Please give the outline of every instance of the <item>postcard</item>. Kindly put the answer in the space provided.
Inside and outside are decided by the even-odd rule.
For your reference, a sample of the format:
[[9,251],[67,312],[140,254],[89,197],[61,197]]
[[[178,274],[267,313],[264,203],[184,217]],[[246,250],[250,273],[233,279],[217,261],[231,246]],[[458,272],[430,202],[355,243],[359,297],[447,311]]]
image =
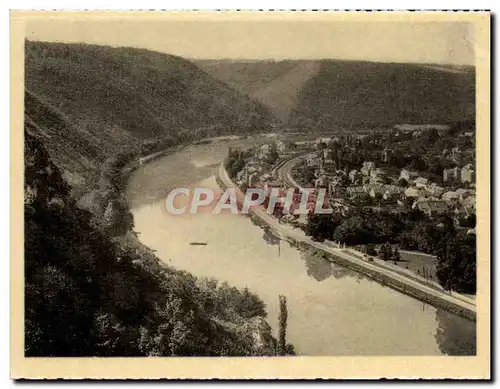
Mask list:
[[11,247],[11,377],[15,379],[381,379],[490,379],[490,14],[486,12],[271,12],[125,11],[11,11]]

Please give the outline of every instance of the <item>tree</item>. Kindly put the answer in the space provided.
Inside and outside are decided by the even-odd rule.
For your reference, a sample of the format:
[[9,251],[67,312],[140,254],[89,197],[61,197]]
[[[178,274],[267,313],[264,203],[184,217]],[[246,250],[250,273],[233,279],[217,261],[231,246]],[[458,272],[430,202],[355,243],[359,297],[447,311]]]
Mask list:
[[350,245],[363,244],[372,242],[373,236],[373,232],[369,230],[366,226],[366,222],[364,217],[359,216],[352,216],[342,220],[341,224],[336,228],[333,235],[333,240]]
[[134,224],[133,217],[129,209],[125,199],[124,200],[123,196],[116,199],[112,199],[108,204],[104,213],[102,222],[103,226],[108,233],[112,236],[117,236],[125,234],[128,231],[132,231]]
[[267,158],[267,162],[272,165],[275,164],[279,157],[279,155],[276,144],[274,142],[270,147],[270,151],[268,156]]
[[474,228],[476,225],[476,217],[475,213],[472,214],[460,220],[460,225],[464,227]]
[[396,247],[393,252],[392,255],[392,260],[395,262],[401,261],[401,257],[399,252],[398,247]]
[[402,187],[408,187],[408,181],[404,178],[400,178],[398,182],[398,185]]
[[385,261],[391,260],[393,255],[392,254],[392,249],[389,243],[384,243],[381,247],[378,254],[380,258],[381,259]]
[[309,166],[305,168],[304,177],[306,183],[308,184],[313,183],[316,178],[315,173],[315,169]]
[[366,254],[372,256],[376,256],[377,254],[377,252],[375,248],[375,245],[370,243],[366,245]]
[[278,355],[286,355],[286,339],[287,319],[288,315],[286,297],[280,294],[279,299],[280,310],[279,317],[279,326],[278,349]]
[[312,213],[308,215],[306,228],[305,230],[306,234],[312,236],[314,240],[322,241],[326,239],[331,239],[338,222],[338,220],[333,220],[332,215],[326,214],[318,214]]
[[[90,223],[91,214],[77,206],[58,168],[50,160],[40,142],[25,132],[25,188],[24,221],[25,333],[24,344],[26,357],[61,357],[177,355],[190,356],[226,356],[275,355],[276,338],[264,338],[265,346],[258,345],[252,335],[259,329],[253,324],[264,321],[264,303],[247,290],[215,290],[213,282],[204,288],[196,283],[196,277],[159,264],[159,260],[137,241],[123,237],[110,238],[103,229]],[[111,201],[105,212],[111,229],[121,212],[120,198]],[[246,334],[239,331],[243,326],[250,329]],[[291,349],[285,344],[285,353]]]
[[439,282],[445,290],[452,290],[463,293],[475,294],[476,290],[476,242],[474,236],[460,235],[452,233],[448,233],[441,241],[436,250],[438,260],[436,274]]

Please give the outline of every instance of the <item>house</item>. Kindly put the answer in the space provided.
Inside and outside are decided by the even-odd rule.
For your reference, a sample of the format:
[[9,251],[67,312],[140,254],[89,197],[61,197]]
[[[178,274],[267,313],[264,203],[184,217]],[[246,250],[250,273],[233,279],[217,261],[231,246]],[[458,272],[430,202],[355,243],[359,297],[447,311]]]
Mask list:
[[375,169],[375,163],[371,162],[365,162],[364,161],[363,166],[361,169],[361,173],[365,176],[369,176],[371,171],[371,170]]
[[471,196],[463,200],[462,204],[464,211],[467,215],[469,215],[476,212],[476,200],[475,196]]
[[323,160],[320,162],[320,166],[326,171],[330,172],[334,172],[336,169],[336,164],[334,160],[330,159],[328,160]]
[[474,168],[472,164],[466,164],[461,170],[461,183],[465,183],[469,182],[470,183],[475,181],[475,175]]
[[360,177],[361,177],[361,173],[357,170],[354,169],[349,172],[349,179],[352,184],[356,184],[359,183]]
[[325,143],[323,138],[317,138],[315,142],[316,148],[319,150],[323,149],[326,145],[326,143]]
[[258,173],[250,173],[248,176],[247,181],[248,187],[254,188],[258,183],[259,181],[259,177]]
[[315,188],[326,188],[328,184],[327,176],[323,175],[319,177],[314,181],[315,183]]
[[246,180],[246,175],[247,173],[245,169],[243,169],[236,173],[236,180],[237,182],[241,182],[242,180]]
[[427,192],[424,189],[420,188],[412,187],[408,187],[404,192],[405,197],[408,198],[424,198],[427,196]]
[[344,170],[338,169],[340,170],[336,170],[335,173],[338,177],[342,178],[346,178],[347,180],[347,174],[345,170]]
[[460,188],[456,190],[457,195],[458,194],[460,202],[461,201],[463,201],[471,195],[474,192],[468,189]]
[[433,183],[427,187],[427,191],[433,196],[438,198],[441,197],[445,190],[444,188],[434,183]]
[[252,160],[246,163],[245,168],[246,168],[248,172],[259,171],[263,170],[262,169],[262,165],[261,162],[260,162]]
[[369,182],[369,184],[376,185],[382,185],[386,183],[386,181],[383,177],[379,176],[375,176],[377,177],[370,177]]
[[263,144],[260,149],[259,156],[262,160],[263,159],[267,157],[271,154],[271,145],[269,144]]
[[323,159],[324,157],[325,161],[329,161],[329,160],[333,161],[334,157],[334,153],[332,149],[324,149],[323,152]]
[[405,188],[393,185],[386,185],[384,188],[383,198],[386,200],[397,200],[401,199],[405,192]]
[[411,182],[416,178],[418,177],[418,172],[410,171],[406,169],[402,169],[400,173],[400,179],[404,179],[408,182],[410,183]]
[[379,177],[384,176],[386,175],[386,171],[383,169],[379,168],[375,168],[370,171],[370,176],[373,177]]
[[376,184],[370,184],[363,187],[366,193],[370,195],[370,197],[374,198],[378,195],[380,195],[382,196],[384,192],[384,185]]
[[270,193],[271,189],[276,188],[281,188],[282,184],[278,181],[272,180],[268,180],[264,182],[264,191],[265,189],[266,193]]
[[473,228],[468,230],[466,234],[469,235],[476,235],[476,227]]
[[456,192],[452,191],[448,191],[442,195],[442,200],[446,201],[448,204],[452,204],[457,203],[459,199],[459,195]]
[[341,140],[336,136],[332,136],[330,140],[330,143],[335,143],[340,144],[341,142]]
[[265,144],[263,145],[262,145],[260,149],[261,153],[267,154],[270,153],[271,149],[271,145],[269,144]]
[[447,212],[448,208],[447,204],[445,201],[441,200],[425,200],[421,201],[416,202],[416,208],[420,210],[429,216],[433,216]]
[[345,189],[343,185],[341,184],[341,180],[339,179],[335,179],[337,180],[331,180],[328,184],[328,191],[330,195],[336,197],[340,197],[345,193]]
[[382,152],[382,161],[385,163],[387,163],[391,157],[392,155],[392,150],[385,148]]
[[444,169],[443,172],[443,182],[452,181],[458,180],[459,176],[459,171],[458,167],[453,167],[455,168],[448,169]]
[[428,179],[421,177],[419,177],[414,180],[415,187],[416,186],[418,188],[426,188],[428,183]]
[[275,142],[276,146],[276,147],[278,151],[278,152],[283,153],[287,151],[287,145],[284,141],[280,140],[279,140]]
[[349,196],[349,197],[353,198],[358,197],[366,193],[364,187],[362,186],[355,186],[351,187],[347,187],[346,191]]

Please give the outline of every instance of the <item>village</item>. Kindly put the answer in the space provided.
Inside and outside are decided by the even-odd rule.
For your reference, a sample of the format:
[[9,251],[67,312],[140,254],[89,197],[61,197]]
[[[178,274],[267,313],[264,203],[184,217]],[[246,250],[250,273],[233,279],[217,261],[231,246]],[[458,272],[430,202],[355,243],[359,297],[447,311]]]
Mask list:
[[[380,161],[362,161],[359,168],[347,169],[338,165],[336,161],[335,150],[344,141],[359,144],[359,140],[349,135],[341,139],[336,136],[329,138],[318,138],[314,141],[296,142],[277,140],[267,143],[247,152],[244,163],[234,177],[239,188],[260,187],[269,193],[272,188],[284,189],[291,186],[290,180],[299,187],[316,189],[325,188],[329,205],[343,214],[349,209],[358,208],[404,213],[413,210],[419,210],[431,218],[446,214],[451,216],[456,226],[460,228],[461,222],[475,214],[476,197],[475,192],[475,169],[471,163],[442,170],[442,177],[435,182],[423,172],[407,167],[398,169],[390,164],[394,153],[391,149],[385,148],[380,152]],[[460,152],[459,147],[453,147],[450,152],[444,150],[442,154],[453,162]],[[291,161],[292,169],[285,171],[280,171],[286,161]],[[300,225],[304,225],[308,221],[303,216],[294,220]],[[297,208],[300,197],[296,195],[291,209]],[[313,192],[309,200],[312,208],[317,194]],[[287,209],[282,214],[288,219],[293,220]],[[413,131],[411,135],[414,138],[422,133]],[[469,233],[475,233],[474,227]]]

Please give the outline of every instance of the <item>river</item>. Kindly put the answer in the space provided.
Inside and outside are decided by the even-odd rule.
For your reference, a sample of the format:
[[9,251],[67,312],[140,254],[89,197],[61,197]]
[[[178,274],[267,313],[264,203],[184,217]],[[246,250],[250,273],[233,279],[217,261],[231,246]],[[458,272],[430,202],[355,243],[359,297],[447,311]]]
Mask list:
[[[285,242],[280,241],[255,224],[247,217],[228,213],[217,215],[206,213],[192,215],[172,216],[165,211],[164,200],[169,190],[175,187],[193,187],[197,186],[218,188],[215,178],[218,163],[226,156],[229,147],[241,147],[260,142],[255,140],[221,140],[208,144],[194,145],[141,166],[131,177],[127,190],[127,196],[134,218],[136,231],[142,243],[155,250],[158,257],[167,264],[200,277],[212,277],[238,287],[247,287],[266,303],[268,320],[276,332],[279,307],[278,294],[286,295],[288,304],[288,324],[287,341],[293,344],[298,355],[320,356],[363,355],[475,355],[476,327],[474,322],[425,304],[305,251],[300,251]],[[191,246],[192,241],[208,242],[207,246]]]

